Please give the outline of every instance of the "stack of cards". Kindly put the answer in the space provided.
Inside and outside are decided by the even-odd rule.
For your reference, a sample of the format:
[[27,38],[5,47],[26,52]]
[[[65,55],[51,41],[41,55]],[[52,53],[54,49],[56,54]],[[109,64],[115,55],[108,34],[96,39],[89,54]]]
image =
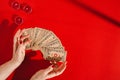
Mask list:
[[36,27],[34,28],[30,28],[24,29],[22,36],[30,34],[29,35],[31,36],[29,37],[31,41],[30,44],[29,43],[26,47],[26,50],[32,49],[33,50],[40,50],[42,52],[44,59],[49,60],[53,63],[66,61],[66,57],[67,53],[64,48],[60,40],[59,39],[52,31]]

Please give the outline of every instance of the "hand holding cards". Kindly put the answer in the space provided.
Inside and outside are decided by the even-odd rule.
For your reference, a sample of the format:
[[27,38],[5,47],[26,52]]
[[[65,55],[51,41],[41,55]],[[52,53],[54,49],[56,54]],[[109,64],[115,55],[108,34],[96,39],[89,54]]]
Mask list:
[[28,35],[29,33],[30,37],[29,37],[31,41],[26,47],[26,50],[30,50],[28,49],[35,50],[40,50],[42,52],[44,59],[48,60],[53,64],[55,65],[57,62],[64,62],[66,61],[66,57],[67,53],[58,37],[52,32],[52,31],[36,27],[34,28],[28,28],[23,30],[23,32],[22,36]]

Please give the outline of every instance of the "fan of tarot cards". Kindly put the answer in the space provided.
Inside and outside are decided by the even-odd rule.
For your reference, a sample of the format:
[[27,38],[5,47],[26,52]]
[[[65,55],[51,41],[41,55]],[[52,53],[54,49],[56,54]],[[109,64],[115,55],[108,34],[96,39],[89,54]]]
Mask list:
[[43,56],[44,59],[49,60],[52,64],[56,64],[58,62],[62,62],[66,61],[66,58],[67,52],[64,48],[60,40],[52,31],[37,27],[33,28],[28,28],[23,30],[23,32],[22,36],[28,35],[29,33],[30,37],[29,37],[31,41],[26,47],[26,50],[30,50],[30,49],[34,51],[36,50],[40,50],[42,52]]

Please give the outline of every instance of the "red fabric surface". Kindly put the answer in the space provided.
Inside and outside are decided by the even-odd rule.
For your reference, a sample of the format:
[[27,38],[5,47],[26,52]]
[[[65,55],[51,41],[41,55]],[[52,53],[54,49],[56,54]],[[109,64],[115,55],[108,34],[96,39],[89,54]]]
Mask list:
[[[2,64],[11,59],[12,55],[13,36],[15,32],[19,29],[38,26],[43,28],[52,30],[61,40],[63,44],[68,52],[67,57],[68,65],[67,63],[67,68],[63,74],[50,80],[118,80],[120,79],[119,74],[120,76],[120,30],[119,25],[116,25],[111,22],[108,21],[82,8],[75,5],[75,4],[68,0],[16,0],[23,4],[24,2],[28,4],[32,7],[33,11],[31,14],[27,14],[21,10],[15,10],[8,6],[8,0],[1,0],[0,3],[1,7],[0,8],[0,37],[1,35],[0,42],[0,64]],[[28,80],[31,76],[34,73],[38,70],[46,67],[49,66],[49,62],[46,61],[42,59],[42,56],[39,51],[34,52],[28,51],[27,51],[25,60],[21,66],[12,74],[8,80]],[[24,21],[22,25],[18,26],[15,25],[12,20],[12,15],[16,14],[22,17]],[[109,13],[110,17],[111,16],[119,22],[119,18],[115,17],[117,12],[114,14],[115,13]],[[86,6],[89,3],[93,3],[85,1]],[[108,3],[108,5],[110,4],[115,5],[117,4]],[[96,7],[98,5],[96,4],[92,4]],[[120,8],[114,8],[116,11]],[[101,7],[101,11],[104,10]],[[118,17],[120,15],[118,14],[117,14]],[[119,14],[120,12],[120,11],[118,11]]]
[[119,19],[120,15],[120,10],[119,12],[120,4],[119,6],[120,1],[118,0],[75,0],[82,3],[83,3],[92,8],[110,17],[120,22],[120,17]]

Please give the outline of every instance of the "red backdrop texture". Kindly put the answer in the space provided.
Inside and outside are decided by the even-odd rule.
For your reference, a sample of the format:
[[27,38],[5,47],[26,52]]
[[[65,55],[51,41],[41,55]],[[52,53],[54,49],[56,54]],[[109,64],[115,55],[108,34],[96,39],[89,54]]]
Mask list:
[[[57,77],[50,79],[51,80],[120,80],[120,9],[119,0],[65,0],[16,0],[20,3],[26,3],[32,7],[32,13],[28,14],[21,10],[16,10],[9,6],[8,4],[9,0],[0,0],[0,64],[2,64],[6,62],[11,59],[12,55],[13,37],[14,33],[19,29],[21,29],[31,27],[39,27],[51,30],[59,37],[68,53],[67,56],[67,63],[68,61],[67,67],[64,73],[61,75]],[[49,66],[49,62],[43,59],[40,51],[27,51],[26,53],[26,57],[24,61],[21,66],[17,69],[12,74],[8,79],[9,80],[27,80],[38,70],[45,68]],[[13,14],[14,15],[18,15],[23,18],[23,24],[19,25],[20,26],[15,25],[13,20],[12,19]]]

